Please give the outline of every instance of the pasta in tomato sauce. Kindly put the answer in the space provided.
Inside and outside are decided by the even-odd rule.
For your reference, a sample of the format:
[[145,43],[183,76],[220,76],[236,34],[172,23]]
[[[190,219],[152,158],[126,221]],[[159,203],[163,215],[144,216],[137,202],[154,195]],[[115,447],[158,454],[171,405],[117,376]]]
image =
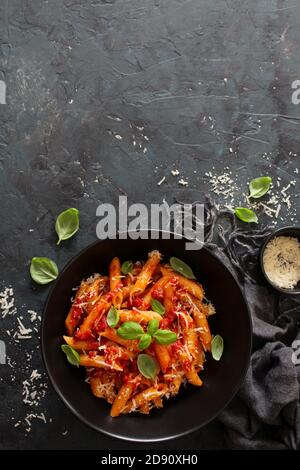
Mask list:
[[113,258],[108,268],[108,277],[97,274],[81,282],[66,319],[67,334],[63,337],[67,347],[72,350],[76,365],[85,367],[91,391],[95,396],[106,400],[111,406],[110,416],[114,417],[133,412],[148,414],[152,408],[161,408],[164,400],[176,395],[180,389],[181,385],[188,382],[197,387],[202,386],[201,373],[204,367],[206,353],[210,353],[212,338],[209,326],[209,315],[214,312],[213,306],[205,300],[204,289],[200,283],[174,270],[170,264],[162,262],[162,255],[156,250],[149,253],[148,258],[145,262],[122,262],[118,257]]

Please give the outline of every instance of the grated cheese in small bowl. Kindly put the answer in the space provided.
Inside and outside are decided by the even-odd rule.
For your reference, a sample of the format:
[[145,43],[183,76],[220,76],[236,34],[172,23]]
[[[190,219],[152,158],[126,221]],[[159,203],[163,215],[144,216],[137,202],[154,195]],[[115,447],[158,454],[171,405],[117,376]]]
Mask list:
[[263,272],[266,278],[275,288],[281,292],[297,294],[295,293],[300,293],[300,228],[288,228],[284,229],[281,229],[269,236],[264,245],[262,250],[261,261]]

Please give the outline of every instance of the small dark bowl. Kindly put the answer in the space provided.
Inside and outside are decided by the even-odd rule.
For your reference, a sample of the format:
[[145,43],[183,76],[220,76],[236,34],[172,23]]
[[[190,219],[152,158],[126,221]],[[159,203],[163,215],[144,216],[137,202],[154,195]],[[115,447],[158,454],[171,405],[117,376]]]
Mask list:
[[275,289],[279,292],[284,294],[295,295],[300,294],[300,281],[297,285],[294,289],[288,289],[279,287],[270,280],[266,273],[264,268],[263,257],[265,249],[268,243],[274,238],[280,236],[287,236],[297,238],[300,240],[300,227],[296,227],[288,226],[289,227],[284,227],[274,231],[267,237],[263,245],[260,252],[260,263],[263,274],[267,282]]
[[[197,251],[186,251],[184,239],[146,239],[123,239],[99,241],[85,249],[69,263],[61,273],[49,295],[44,309],[41,336],[43,358],[52,384],[61,399],[74,414],[84,422],[96,430],[121,439],[144,442],[161,441],[177,437],[195,431],[218,415],[233,397],[241,384],[249,363],[252,335],[251,320],[246,301],[236,280],[220,260],[205,247]],[[176,256],[189,264],[197,277],[203,284],[208,298],[214,303],[217,313],[211,318],[210,325],[213,333],[223,335],[225,347],[221,361],[214,361],[209,353],[204,372],[200,374],[204,384],[201,388],[191,386],[183,387],[178,396],[165,401],[163,409],[154,410],[148,415],[133,414],[110,418],[110,406],[104,400],[94,397],[84,380],[85,376],[83,368],[78,369],[69,365],[60,348],[65,330],[64,321],[70,306],[70,299],[73,294],[72,288],[78,285],[82,279],[96,272],[107,273],[108,265],[113,256],[119,256],[123,260],[145,260],[149,251],[157,248],[167,261],[170,256]]]

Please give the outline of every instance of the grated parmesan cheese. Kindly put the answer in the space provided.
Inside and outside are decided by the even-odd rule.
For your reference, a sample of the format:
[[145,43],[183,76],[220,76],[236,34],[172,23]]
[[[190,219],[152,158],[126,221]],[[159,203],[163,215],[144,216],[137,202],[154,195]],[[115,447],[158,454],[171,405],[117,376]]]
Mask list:
[[267,244],[263,257],[263,263],[266,274],[272,283],[281,288],[292,289],[295,287],[300,280],[300,244],[298,239],[294,237],[279,236],[274,238]]

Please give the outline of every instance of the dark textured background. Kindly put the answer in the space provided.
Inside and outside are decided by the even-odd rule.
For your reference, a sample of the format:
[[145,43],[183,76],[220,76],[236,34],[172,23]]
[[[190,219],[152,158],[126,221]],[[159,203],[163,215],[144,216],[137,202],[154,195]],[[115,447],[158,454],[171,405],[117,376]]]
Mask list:
[[[299,177],[294,173],[298,162],[300,109],[291,103],[291,82],[300,77],[300,3],[296,0],[37,0],[0,0],[0,78],[7,83],[7,105],[0,105],[1,277],[1,288],[13,285],[18,313],[26,319],[28,308],[41,312],[48,288],[40,289],[31,284],[28,274],[29,259],[34,256],[48,256],[56,260],[60,268],[76,253],[95,239],[96,207],[101,202],[117,203],[119,194],[127,195],[130,202],[172,202],[175,196],[185,201],[203,200],[210,188],[202,174],[214,166],[219,173],[228,165],[242,186],[252,177],[267,173],[286,182]],[[22,382],[33,368],[43,371],[37,337],[15,344],[4,331],[16,326],[16,317],[3,319],[0,338],[6,341],[8,354],[15,367],[0,365],[0,448],[63,448],[134,449],[148,447],[114,440],[86,428],[63,405],[50,387],[38,410],[46,414],[47,424],[35,419],[30,433],[25,432],[24,417],[31,410],[22,403]],[[161,445],[149,445],[148,448],[180,449],[225,448],[225,436],[220,424],[214,421],[196,434]],[[76,237],[56,248],[53,222],[60,211],[73,205],[81,212],[81,229]],[[190,186],[184,189],[169,172],[177,167]],[[26,363],[26,351],[35,352],[28,368]],[[282,225],[291,221],[288,213],[283,211]],[[164,175],[167,180],[158,188],[157,183]],[[15,429],[14,422],[19,420],[23,423]]]

